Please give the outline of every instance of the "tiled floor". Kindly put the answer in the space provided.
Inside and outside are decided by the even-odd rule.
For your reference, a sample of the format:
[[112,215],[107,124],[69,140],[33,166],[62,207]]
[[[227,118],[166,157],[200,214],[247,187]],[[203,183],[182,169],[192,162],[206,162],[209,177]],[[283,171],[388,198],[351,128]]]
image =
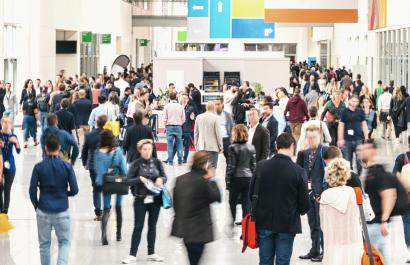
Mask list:
[[[120,264],[121,259],[128,254],[133,223],[132,197],[128,196],[124,201],[123,210],[124,214],[123,241],[118,243],[113,240],[115,235],[115,218],[111,217],[109,226],[110,230],[110,245],[102,247],[99,241],[100,233],[99,223],[92,221],[93,215],[91,188],[88,173],[78,162],[75,168],[80,188],[80,193],[70,201],[70,208],[72,215],[72,225],[73,237],[69,264],[80,265],[96,264],[105,265]],[[35,265],[40,264],[37,237],[37,229],[34,210],[29,200],[28,189],[32,167],[41,157],[39,148],[32,147],[18,155],[17,164],[18,172],[13,186],[11,206],[9,215],[16,228],[7,235],[0,235],[0,265]],[[230,215],[228,208],[226,192],[223,196],[223,203],[213,205],[213,214],[217,240],[212,243],[208,244],[203,260],[202,265],[223,265],[258,264],[258,253],[254,250],[248,250],[242,255],[241,250],[241,243],[239,239],[240,227],[235,228],[235,238],[228,238],[226,231],[226,225]],[[172,210],[162,210],[157,227],[156,252],[165,258],[164,264],[184,265],[188,264],[185,251],[180,241],[169,236],[172,219]],[[303,234],[296,237],[292,260],[292,264],[310,264],[298,260],[297,256],[304,254],[309,250],[310,243],[308,227],[306,217],[303,217]],[[391,168],[395,155],[405,149],[404,145],[397,145],[390,142],[381,144],[380,154],[384,162]],[[144,228],[137,264],[154,264],[145,261],[146,253],[146,232]],[[187,171],[187,167],[179,166],[165,168],[170,179],[170,188],[176,176]],[[220,158],[220,164],[218,181],[222,191],[224,190],[223,173],[225,169],[224,159]],[[56,240],[53,235],[52,256],[55,261],[57,251]],[[159,154],[164,157],[164,153]]]

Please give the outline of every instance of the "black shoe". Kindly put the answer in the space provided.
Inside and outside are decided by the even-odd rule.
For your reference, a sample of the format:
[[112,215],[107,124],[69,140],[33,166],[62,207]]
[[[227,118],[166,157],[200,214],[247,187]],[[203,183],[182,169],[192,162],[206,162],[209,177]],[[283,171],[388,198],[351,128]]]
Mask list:
[[238,226],[242,225],[242,222],[235,222],[234,224]]
[[302,256],[299,256],[299,259],[305,259],[303,260],[313,259],[311,258],[316,257],[310,253],[307,254]]
[[313,257],[311,258],[311,262],[322,262],[323,258],[323,255],[319,255],[315,257]]

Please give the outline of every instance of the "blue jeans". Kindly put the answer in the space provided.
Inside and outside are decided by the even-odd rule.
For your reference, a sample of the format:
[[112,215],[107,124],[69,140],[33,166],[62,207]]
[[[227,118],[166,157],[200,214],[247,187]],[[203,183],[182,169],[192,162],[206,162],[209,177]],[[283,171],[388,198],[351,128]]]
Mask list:
[[[111,193],[107,193],[103,192],[103,205],[104,209],[111,209]],[[116,200],[115,207],[121,207],[122,203],[122,195],[116,195]]]
[[38,236],[40,251],[40,257],[42,265],[51,265],[50,251],[51,243],[51,232],[54,227],[54,229],[57,237],[59,250],[58,253],[57,265],[64,265],[68,264],[69,253],[70,249],[71,231],[71,221],[70,214],[68,210],[58,213],[46,213],[37,208],[37,218]]
[[391,240],[389,234],[387,237],[383,237],[380,230],[380,224],[376,223],[372,224],[368,224],[368,230],[371,243],[379,250],[384,257],[385,263],[383,264],[388,265],[392,265],[391,260],[391,255],[392,251],[391,250],[391,246],[389,242]]
[[354,141],[345,141],[345,147],[343,150],[343,155],[346,160],[350,162],[351,167],[353,170],[353,154],[356,154],[356,158],[357,172],[359,176],[361,173],[362,168],[360,160],[358,158],[356,151],[358,146],[362,144],[363,140],[356,140]]
[[173,162],[172,157],[173,159],[173,147],[175,143],[177,149],[178,163],[182,163],[183,159],[183,153],[182,132],[182,126],[179,126],[170,125],[166,126],[167,145],[168,157],[168,163],[172,164]]
[[36,134],[37,126],[35,117],[30,115],[24,115],[23,121],[24,135],[24,141],[27,142],[30,136],[32,136],[34,141],[37,141]]
[[279,233],[273,233],[272,231],[259,229],[261,230],[258,230],[259,250],[260,265],[289,265],[291,259],[295,234]]
[[410,213],[407,213],[402,216],[403,220],[404,230],[405,240],[407,247],[410,247]]
[[41,132],[44,133],[44,129],[45,130],[47,126],[47,122],[45,121],[47,121],[48,113],[46,112],[39,112],[39,116],[41,127]]
[[93,190],[93,203],[95,210],[94,209],[96,217],[97,216],[100,216],[102,213],[101,207],[102,197],[102,189],[101,187],[96,185],[95,182],[96,174],[94,170],[90,169],[90,176],[92,184]]

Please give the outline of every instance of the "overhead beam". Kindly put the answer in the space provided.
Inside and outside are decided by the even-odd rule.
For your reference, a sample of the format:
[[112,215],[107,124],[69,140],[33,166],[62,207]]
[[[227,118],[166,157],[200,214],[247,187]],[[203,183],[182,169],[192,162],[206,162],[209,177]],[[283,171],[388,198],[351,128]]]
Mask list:
[[187,25],[187,17],[185,16],[147,16],[133,15],[132,18],[132,26],[135,27],[186,27]]

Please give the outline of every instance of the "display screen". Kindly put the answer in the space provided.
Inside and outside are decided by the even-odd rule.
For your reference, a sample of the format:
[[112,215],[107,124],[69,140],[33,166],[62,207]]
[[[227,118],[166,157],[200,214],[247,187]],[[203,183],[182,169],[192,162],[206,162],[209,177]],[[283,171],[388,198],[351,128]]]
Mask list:
[[77,52],[77,41],[56,41],[56,54],[76,54]]

